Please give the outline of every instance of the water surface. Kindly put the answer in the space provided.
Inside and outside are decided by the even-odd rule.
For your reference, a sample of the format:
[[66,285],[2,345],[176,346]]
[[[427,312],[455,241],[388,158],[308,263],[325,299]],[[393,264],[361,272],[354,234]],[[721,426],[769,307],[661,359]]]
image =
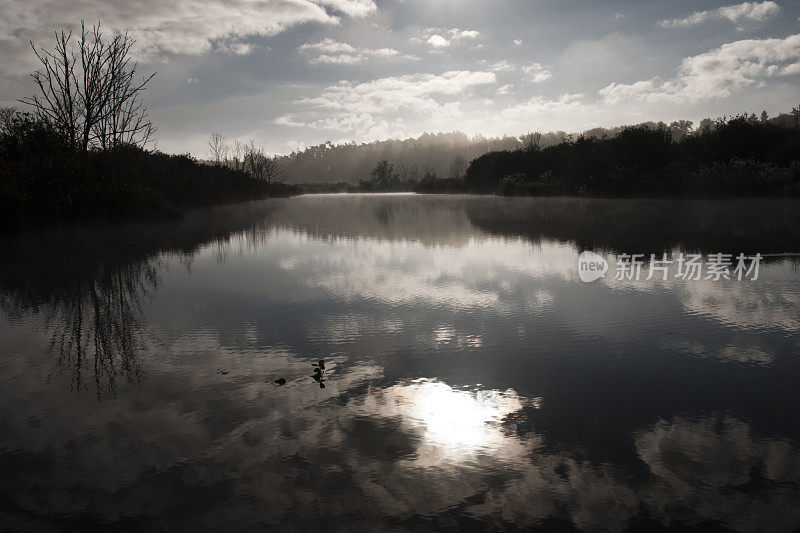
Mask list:
[[[339,530],[522,529],[623,529],[692,526],[739,530],[790,530],[800,527],[800,418],[797,413],[800,368],[800,271],[800,202],[763,200],[693,201],[547,199],[398,195],[317,195],[249,203],[198,212],[184,221],[24,234],[2,238],[0,273],[0,529],[123,528]],[[763,253],[758,280],[614,280],[614,260],[622,253]],[[595,250],[611,263],[607,277],[589,284],[578,279],[578,254]]]

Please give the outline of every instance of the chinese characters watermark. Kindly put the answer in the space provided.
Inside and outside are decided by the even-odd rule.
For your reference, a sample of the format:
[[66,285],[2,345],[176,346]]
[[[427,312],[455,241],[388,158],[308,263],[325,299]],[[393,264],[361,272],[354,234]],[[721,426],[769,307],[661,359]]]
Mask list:
[[[682,252],[674,256],[664,253],[659,256],[650,253],[648,262],[645,254],[620,254],[616,256],[614,279],[618,281],[635,281],[657,279],[664,281],[671,279],[678,279],[690,281],[707,280],[716,281],[723,280],[754,281],[758,279],[760,264],[763,257],[759,252],[754,255],[717,253],[704,255]],[[585,251],[579,255],[579,276],[582,281],[591,282],[605,276],[609,269],[609,265],[605,258],[593,252]]]

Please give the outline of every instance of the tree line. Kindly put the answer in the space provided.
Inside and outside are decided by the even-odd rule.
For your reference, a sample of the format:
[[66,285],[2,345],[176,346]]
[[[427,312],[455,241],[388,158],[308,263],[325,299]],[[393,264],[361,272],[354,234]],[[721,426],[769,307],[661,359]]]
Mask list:
[[623,127],[613,134],[568,136],[560,143],[543,148],[535,145],[512,151],[490,152],[472,161],[465,175],[464,186],[468,191],[512,195],[682,196],[800,196],[800,106],[771,120],[764,111],[760,117],[745,114],[713,120],[705,119],[695,131],[689,121],[671,125],[660,123]]
[[514,148],[487,152],[476,157],[468,165],[463,157],[457,155],[441,174],[427,170],[421,175],[408,175],[404,165],[385,159],[379,160],[368,174],[356,183],[332,184],[326,187],[302,185],[309,192],[328,192],[342,190],[370,192],[403,191],[436,193],[459,192],[511,195],[672,196],[800,196],[800,105],[771,119],[764,110],[759,117],[754,114],[702,120],[696,129],[691,121],[681,120],[668,124],[651,122],[607,129],[597,128],[575,135],[559,132],[543,134],[535,132],[520,136]]
[[[401,140],[393,139],[358,144],[354,142],[335,144],[330,141],[274,158],[286,182],[308,184],[338,184],[339,188],[348,186],[340,184],[355,184],[371,175],[377,162],[385,160],[392,162],[394,171],[400,179],[417,181],[431,175],[452,178],[451,165],[458,158],[468,162],[486,153],[491,152],[550,147],[576,136],[560,130],[548,132],[529,132],[516,136],[486,137],[479,135],[471,137],[460,131],[445,133],[426,133],[418,137]],[[683,120],[666,125],[676,140],[691,133],[691,122]],[[613,137],[626,127],[622,126],[610,128],[593,128],[582,133],[586,137]],[[653,127],[660,125],[653,122],[646,122],[646,126]]]
[[[357,191],[474,192],[518,195],[563,194],[623,195],[657,195],[793,194],[791,162],[800,158],[796,145],[796,134],[800,120],[800,107],[772,118],[766,113],[702,119],[696,128],[692,121],[652,122],[608,128],[594,128],[575,135],[561,131],[528,133],[500,138],[470,137],[460,132],[425,134],[417,138],[334,145],[328,142],[288,155],[274,158],[287,182],[299,183],[306,192]],[[753,140],[762,143],[762,150],[755,154],[744,148]],[[771,155],[766,153],[772,141],[779,145]]]
[[[355,184],[370,175],[377,162],[387,160],[393,164],[393,171],[403,180],[420,180],[426,175],[448,176],[450,166],[458,156],[467,162],[489,151],[511,150],[523,147],[523,139],[513,136],[490,138],[480,136],[470,137],[460,132],[444,133],[426,133],[418,137],[402,140],[394,139],[357,144],[353,142],[336,145],[330,141],[282,156],[275,157],[284,174],[285,181],[289,183],[340,183]],[[556,134],[552,135],[554,142]]]

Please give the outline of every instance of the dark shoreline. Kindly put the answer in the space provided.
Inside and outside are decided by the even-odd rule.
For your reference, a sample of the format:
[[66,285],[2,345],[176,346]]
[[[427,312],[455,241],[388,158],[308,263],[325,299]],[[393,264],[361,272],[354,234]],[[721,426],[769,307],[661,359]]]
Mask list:
[[267,178],[236,165],[208,164],[186,155],[171,155],[127,145],[103,151],[76,152],[48,127],[21,114],[0,131],[0,233],[86,223],[95,224],[158,219],[180,219],[189,209],[264,198],[313,193],[405,192],[443,194],[491,194],[503,196],[542,197],[673,199],[800,198],[800,127],[780,119],[761,120],[744,115],[722,120],[676,140],[666,125],[641,125],[624,128],[612,137],[580,137],[542,148],[535,144],[513,151],[489,152],[471,161],[464,171],[444,177],[427,170],[423,175],[405,175],[387,160],[378,161],[370,176],[355,183],[281,183],[278,169]]

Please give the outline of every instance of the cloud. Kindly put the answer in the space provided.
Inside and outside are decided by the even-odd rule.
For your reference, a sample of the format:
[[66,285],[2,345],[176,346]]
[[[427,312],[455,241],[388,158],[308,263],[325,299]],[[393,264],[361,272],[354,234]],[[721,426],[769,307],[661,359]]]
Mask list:
[[[788,334],[795,334],[800,331],[800,316],[796,311],[800,302],[800,295],[771,288],[755,288],[747,284],[720,285],[711,281],[699,281],[690,290],[686,284],[676,288],[686,312],[698,316],[708,317],[730,327],[749,332],[763,330],[765,324],[769,324],[772,328],[784,330]],[[729,350],[715,356],[731,360],[743,360],[745,356],[741,356]],[[750,355],[751,359],[762,361],[767,359],[755,352]]]
[[403,106],[414,106],[421,103],[419,99],[428,98],[434,95],[456,95],[464,93],[471,87],[496,83],[496,77],[493,73],[466,71],[449,71],[440,75],[420,74],[384,78],[355,85],[345,81],[327,88],[322,96],[305,101],[305,103],[337,109],[365,110],[379,112]]
[[398,55],[399,51],[389,48],[374,49],[364,48],[357,48],[347,43],[336,41],[330,38],[327,38],[322,41],[315,43],[306,43],[297,48],[300,52],[308,56],[311,63],[346,64],[352,64],[359,63],[371,57],[386,58]]
[[480,37],[480,33],[474,30],[464,31],[460,31],[457,29],[456,29],[450,31],[455,32],[455,37],[457,40],[462,39],[476,39]]
[[743,40],[729,43],[705,53],[686,58],[681,63],[677,77],[667,80],[656,78],[628,84],[613,83],[598,91],[604,102],[610,104],[630,102],[682,102],[727,97],[742,88],[761,84],[767,78],[794,76],[800,73],[800,33],[783,39]]
[[552,77],[552,72],[539,63],[532,63],[534,64],[523,66],[522,69],[526,80],[535,83],[540,83]]
[[253,45],[234,40],[232,41],[220,43],[217,47],[218,50],[236,55],[245,55],[250,53],[254,49]]
[[137,40],[136,51],[142,58],[164,54],[181,54],[194,55],[206,53],[217,47],[217,43],[236,43],[232,53],[248,53],[249,45],[243,43],[244,38],[272,36],[301,23],[339,24],[341,16],[362,17],[376,11],[373,0],[185,0],[178,2],[164,2],[157,0],[145,0],[138,2],[87,0],[77,5],[56,0],[45,0],[33,10],[30,5],[13,0],[0,0],[0,11],[4,14],[0,25],[0,43],[4,56],[29,58],[24,49],[29,39],[43,44],[50,41],[54,27],[74,27],[82,17],[89,21],[100,19],[107,31],[128,31]]
[[534,97],[525,102],[503,109],[500,116],[509,120],[526,122],[531,121],[537,121],[549,118],[578,113],[586,107],[583,101],[583,95],[578,93],[565,93],[556,98],[550,99],[539,96]]
[[[495,73],[475,71],[450,71],[439,75],[429,74],[417,74],[384,78],[357,84],[346,81],[328,87],[317,97],[301,99],[295,102],[303,107],[304,111],[295,115],[284,115],[275,120],[277,124],[296,127],[308,127],[318,129],[330,129],[357,133],[367,138],[390,135],[403,126],[403,119],[398,115],[402,111],[412,110],[417,114],[424,114],[435,119],[443,119],[458,112],[460,102],[446,101],[447,97],[462,96],[475,87],[493,84],[497,81]],[[306,118],[301,118],[301,113],[305,114]]]
[[514,93],[513,86],[512,84],[505,84],[498,89],[497,92],[498,95],[509,95]]
[[435,49],[441,49],[449,47],[456,44],[461,44],[479,39],[481,35],[479,31],[473,30],[461,30],[458,28],[453,28],[447,31],[439,29],[432,28],[427,30],[427,36],[426,43]]
[[512,64],[505,60],[500,61],[495,63],[488,68],[493,71],[498,72],[511,71],[516,70],[517,66]]
[[373,0],[314,0],[317,4],[328,7],[352,17],[365,17],[377,11],[377,8]]
[[520,65],[508,62],[507,60],[503,60],[489,64],[490,63],[484,60],[480,63],[486,64],[488,69],[494,72],[509,72],[522,71],[522,80],[533,83],[540,83],[552,77],[552,72],[546,67],[539,63],[534,63],[527,65]]
[[[648,430],[639,432],[634,439],[637,453],[655,477],[654,484],[643,499],[655,516],[660,516],[679,501],[683,507],[693,509],[693,519],[701,522],[705,520],[722,523],[734,530],[755,530],[768,521],[777,529],[792,529],[797,519],[797,510],[787,515],[778,510],[796,497],[794,490],[783,491],[787,479],[796,480],[800,465],[798,450],[787,441],[762,437],[748,424],[732,417],[719,415],[693,420],[677,416],[669,420],[659,420]],[[731,487],[745,486],[752,481],[752,473],[755,468],[764,479],[756,490],[758,498],[749,493],[731,490]]]
[[782,8],[772,0],[762,2],[746,2],[739,4],[721,7],[715,10],[698,11],[684,18],[667,19],[657,22],[661,26],[667,28],[683,28],[693,26],[713,20],[727,20],[738,25],[738,29],[744,29],[740,24],[761,22],[778,14]]
[[439,49],[449,47],[451,43],[449,40],[437,34],[429,37],[426,43],[430,45],[434,48]]

